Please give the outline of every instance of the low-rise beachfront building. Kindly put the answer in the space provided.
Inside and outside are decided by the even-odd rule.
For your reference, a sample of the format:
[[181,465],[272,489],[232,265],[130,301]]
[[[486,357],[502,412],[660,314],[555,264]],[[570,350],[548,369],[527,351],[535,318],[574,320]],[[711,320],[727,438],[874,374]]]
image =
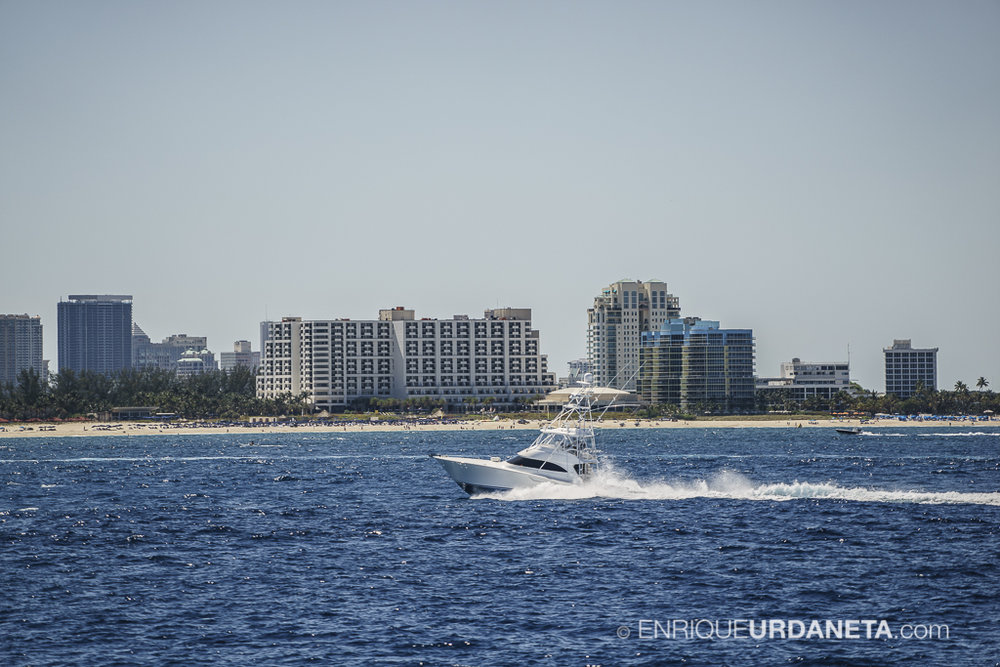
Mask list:
[[[592,387],[590,391],[591,406],[593,410],[603,412],[627,412],[632,413],[643,404],[638,395],[627,391],[604,387]],[[560,409],[568,403],[573,395],[579,390],[578,386],[560,388],[551,392],[543,398],[535,402],[536,406],[545,410],[547,415],[552,411],[558,413]]]
[[400,307],[380,311],[379,320],[303,320],[297,317],[262,323],[261,363],[258,370],[257,393],[262,398],[274,398],[284,394],[303,395],[316,410],[345,407],[362,398],[426,398],[443,401],[450,407],[491,405],[498,407],[520,405],[555,389],[555,377],[547,369],[547,357],[540,352],[539,332],[531,328],[531,309],[506,308],[487,310],[481,320],[459,314],[450,320],[416,319],[412,310]]
[[776,392],[781,391],[786,398],[793,401],[803,401],[815,397],[830,400],[840,392],[852,393],[848,362],[803,362],[798,358],[794,358],[789,362],[781,362],[780,367],[780,376],[775,378],[757,378],[755,389],[759,392]]
[[178,377],[184,378],[204,373],[210,371],[217,370],[214,354],[207,349],[195,350],[197,349],[189,349],[183,353],[176,363],[176,373]]
[[938,348],[913,348],[910,339],[895,339],[891,348],[883,348],[885,364],[885,394],[892,394],[900,398],[907,398],[916,393],[918,382],[928,391],[937,391],[937,356]]
[[686,410],[702,407],[730,412],[753,408],[754,398],[754,340],[752,329],[722,329],[719,322],[690,317],[681,319],[669,319],[656,331],[643,334],[640,355],[641,369],[638,376],[638,393],[645,403],[674,405]]

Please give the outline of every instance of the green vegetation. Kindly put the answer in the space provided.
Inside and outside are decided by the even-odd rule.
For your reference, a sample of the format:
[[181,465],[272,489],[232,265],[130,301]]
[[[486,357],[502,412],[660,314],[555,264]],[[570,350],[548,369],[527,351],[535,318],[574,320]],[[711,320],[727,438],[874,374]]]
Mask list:
[[853,395],[842,391],[830,399],[812,397],[804,401],[793,400],[791,390],[772,390],[756,394],[753,408],[736,415],[722,403],[700,402],[682,410],[678,406],[662,404],[643,407],[636,412],[636,416],[653,419],[662,418],[687,420],[704,419],[796,420],[825,419],[834,414],[854,413],[859,415],[892,414],[979,415],[1000,412],[1000,395],[988,389],[990,382],[984,377],[980,377],[975,384],[979,391],[971,391],[966,383],[957,381],[953,391],[930,391],[918,383],[916,393],[909,398],[901,399],[893,395],[880,395],[874,391],[868,391],[853,384]]
[[[230,372],[217,371],[181,378],[171,372],[153,368],[125,370],[109,377],[98,373],[64,371],[54,376],[48,385],[33,371],[22,371],[16,384],[0,385],[0,417],[11,420],[68,418],[109,411],[115,407],[138,406],[155,407],[158,412],[171,413],[187,419],[208,418],[235,419],[250,416],[306,415],[311,412],[303,396],[286,395],[267,400],[256,397],[256,376],[244,367]],[[743,414],[729,416],[744,419],[822,419],[836,413],[884,414],[981,414],[1000,411],[1000,395],[989,389],[989,380],[980,376],[973,391],[962,381],[956,382],[953,391],[931,391],[919,385],[915,394],[904,400],[892,395],[882,396],[855,386],[855,396],[842,391],[831,399],[812,398],[801,402],[792,400],[789,393],[781,391],[758,392],[753,409]],[[422,397],[403,400],[370,398],[357,399],[346,412],[366,420],[371,413],[431,415],[440,412],[495,415],[497,406],[492,398],[467,399],[460,405],[447,405],[441,400]],[[704,402],[682,410],[676,406],[661,404],[643,407],[619,418],[675,419],[683,420],[727,418],[725,406]],[[533,404],[540,396],[526,396],[500,416],[510,418],[545,418]],[[617,413],[609,413],[608,419],[619,419]]]
[[904,400],[892,394],[880,395],[874,391],[864,390],[856,386],[854,397],[842,391],[831,399],[813,398],[800,402],[791,400],[782,391],[758,392],[756,406],[756,413],[775,412],[802,412],[818,414],[853,412],[871,415],[878,414],[925,414],[948,415],[967,414],[980,415],[989,410],[995,413],[1000,409],[1000,396],[987,388],[990,383],[981,377],[980,391],[970,391],[965,382],[957,381],[953,391],[938,390],[932,391],[918,383],[916,393]]
[[183,418],[237,418],[249,415],[265,415],[300,414],[306,407],[302,400],[288,395],[272,400],[257,399],[255,375],[247,368],[238,368],[230,372],[214,371],[182,378],[169,371],[153,368],[124,370],[109,377],[99,373],[66,371],[56,374],[47,386],[33,370],[21,371],[16,384],[0,385],[0,417],[13,420],[67,418],[109,411],[114,407],[135,406],[155,407],[159,412],[174,413]]

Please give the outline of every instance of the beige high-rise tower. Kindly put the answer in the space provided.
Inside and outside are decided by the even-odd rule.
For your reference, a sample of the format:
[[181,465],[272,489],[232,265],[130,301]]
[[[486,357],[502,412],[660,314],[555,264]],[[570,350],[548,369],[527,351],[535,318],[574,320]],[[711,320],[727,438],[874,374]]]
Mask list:
[[588,310],[587,351],[597,384],[635,392],[639,367],[640,338],[643,332],[657,331],[666,320],[680,316],[679,300],[669,293],[665,282],[654,280],[645,282],[623,279],[609,285],[595,298],[593,307]]

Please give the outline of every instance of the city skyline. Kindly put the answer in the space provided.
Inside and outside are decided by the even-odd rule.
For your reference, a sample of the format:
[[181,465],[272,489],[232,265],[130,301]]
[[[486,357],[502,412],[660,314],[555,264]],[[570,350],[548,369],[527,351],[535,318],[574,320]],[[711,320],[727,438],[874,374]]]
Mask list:
[[[568,372],[570,363],[577,361],[582,358],[587,358],[585,353],[583,357],[570,359],[566,360],[566,368],[553,368],[550,363],[549,372],[553,373],[557,378],[561,378],[565,377],[564,370]],[[365,321],[372,321],[371,318],[349,318],[339,317],[335,315],[331,315],[326,317],[310,318],[317,320],[327,320],[329,321],[336,320],[360,322]],[[44,359],[50,369],[50,372],[54,373],[58,372],[58,352],[51,358],[45,355]],[[807,359],[805,363],[838,363],[842,361],[846,361],[851,362],[847,359],[837,359],[831,358],[823,358]],[[259,324],[261,326],[268,323],[276,324],[280,323],[283,318],[302,319],[301,316],[291,315],[287,315],[269,320],[262,320]],[[249,347],[262,344],[260,340],[235,339],[232,344],[239,350],[239,344],[244,343],[249,343]],[[207,343],[206,339],[206,346],[199,343],[196,347],[200,348],[204,347],[210,350],[212,353],[219,352],[223,354],[234,354],[226,349],[222,348],[215,350],[213,345]],[[148,339],[150,337],[133,321],[133,328],[131,337],[134,339],[137,330],[139,335]],[[770,374],[763,372],[757,366],[755,377],[762,379],[766,379],[778,374]],[[164,343],[179,337],[183,338],[187,334],[171,334],[163,339]],[[798,358],[789,357],[779,364],[783,367],[789,365],[792,361],[799,362]],[[699,320],[699,316],[692,316],[680,314],[674,322],[679,322],[686,318],[691,317]],[[426,320],[437,320],[444,318],[426,316],[422,314],[417,321]],[[853,366],[850,371],[850,376],[851,382],[855,382],[860,384],[859,380],[855,377]],[[26,315],[21,314],[17,315],[11,315],[11,317],[17,317],[38,318],[41,316],[33,315]],[[551,357],[549,352],[544,346],[539,352],[547,357]],[[456,313],[452,316],[463,317],[468,317],[468,313]],[[43,346],[47,351],[50,346],[45,340],[43,336]],[[947,386],[938,386],[937,389],[948,390],[952,387],[949,385]],[[862,384],[863,388],[868,389],[873,389],[873,386]],[[52,346],[58,348],[58,342],[57,340],[52,343]],[[250,349],[244,349],[244,354],[250,354]],[[894,339],[893,343],[898,344],[901,339]],[[255,350],[253,354],[259,355],[261,351]],[[405,307],[398,306],[394,308],[398,310]],[[199,340],[208,338],[207,337],[197,337]],[[406,309],[410,312],[416,312],[412,309]],[[659,331],[658,327],[650,331]],[[754,358],[756,363],[757,354],[755,353]],[[885,376],[883,363],[883,380]],[[884,380],[882,384],[883,390],[885,387]],[[992,381],[989,376],[986,376],[988,380]],[[886,348],[882,348],[883,355]],[[131,294],[127,298],[131,299]],[[45,318],[40,318],[42,322]],[[750,326],[746,329],[752,329]],[[902,341],[908,343],[908,340]],[[753,339],[756,340],[756,335]],[[506,308],[510,308],[508,305]],[[539,333],[542,333],[539,329]]]
[[406,4],[248,3],[137,5],[125,2],[0,4],[0,80],[7,102],[0,110],[0,200],[4,251],[0,311],[42,316],[49,367],[56,371],[56,303],[72,293],[133,294],[135,320],[156,339],[182,330],[204,335],[217,353],[244,338],[258,344],[259,322],[283,317],[371,319],[379,308],[403,304],[427,317],[475,316],[485,307],[531,307],[553,373],[586,354],[586,311],[601,288],[618,279],[663,280],[680,300],[681,314],[752,329],[757,339],[756,375],[774,377],[784,361],[851,361],[851,377],[867,388],[884,389],[882,350],[898,338],[938,349],[939,388],[1000,377],[997,237],[1000,144],[999,5],[988,2],[795,3],[518,3],[490,6],[418,2]]

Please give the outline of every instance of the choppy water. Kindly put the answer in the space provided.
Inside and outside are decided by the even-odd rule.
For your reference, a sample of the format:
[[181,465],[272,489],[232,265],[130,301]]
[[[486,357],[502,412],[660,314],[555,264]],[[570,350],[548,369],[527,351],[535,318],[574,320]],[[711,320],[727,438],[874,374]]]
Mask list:
[[[585,487],[540,487],[527,493],[468,498],[426,454],[507,455],[531,442],[531,432],[298,434],[247,436],[151,436],[0,440],[0,573],[0,665],[430,664],[435,665],[907,664],[1000,665],[1000,429],[966,431],[929,428],[873,430],[870,435],[839,437],[832,429],[642,430],[602,432],[610,469]],[[841,623],[841,635],[781,633],[813,621]],[[853,620],[877,621],[851,636]],[[774,635],[757,638],[763,622]]]

